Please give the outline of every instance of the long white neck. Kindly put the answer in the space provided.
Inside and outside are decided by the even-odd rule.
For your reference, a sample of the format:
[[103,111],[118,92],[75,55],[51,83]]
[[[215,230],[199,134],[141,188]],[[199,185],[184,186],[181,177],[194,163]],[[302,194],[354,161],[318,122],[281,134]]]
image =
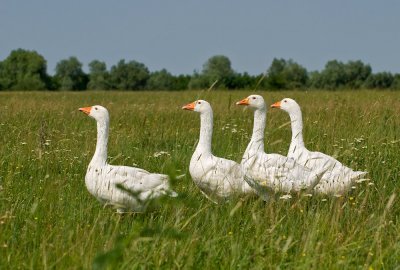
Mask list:
[[249,144],[249,148],[250,148],[257,151],[264,151],[264,132],[266,124],[266,109],[265,107],[261,109],[256,109],[254,113],[254,118],[253,131],[250,143]]
[[304,143],[303,136],[302,132],[303,128],[302,114],[300,108],[295,108],[289,112],[289,115],[291,120],[292,138],[291,143],[291,147],[289,148],[296,147],[304,147]]
[[109,125],[109,121],[110,120],[107,119],[103,120],[97,121],[97,138],[96,149],[93,157],[90,163],[95,164],[99,166],[103,166],[106,165],[107,157],[107,147],[108,141]]
[[202,112],[200,115],[201,124],[200,125],[200,137],[199,142],[197,146],[196,151],[200,151],[203,153],[211,153],[212,131],[213,133],[213,113],[210,109],[210,111]]

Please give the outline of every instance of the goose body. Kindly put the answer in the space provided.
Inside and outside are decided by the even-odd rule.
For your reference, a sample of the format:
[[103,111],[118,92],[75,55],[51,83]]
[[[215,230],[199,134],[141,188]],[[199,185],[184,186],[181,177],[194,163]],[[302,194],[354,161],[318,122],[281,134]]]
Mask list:
[[324,166],[317,171],[312,171],[296,162],[293,158],[286,157],[278,154],[266,154],[264,148],[264,132],[266,121],[266,106],[263,97],[258,95],[252,95],[236,103],[238,105],[244,105],[248,106],[254,110],[254,123],[252,136],[250,141],[243,156],[241,164],[246,175],[246,180],[260,192],[296,192],[301,190],[314,188],[318,183],[328,168]]
[[235,194],[241,195],[246,194],[253,194],[254,190],[250,187],[244,179],[244,175],[240,165],[234,161],[214,156],[211,150],[211,146],[213,126],[213,112],[210,104],[206,101],[202,100],[198,100],[183,107],[183,109],[199,112],[200,114],[201,125],[200,130],[200,138],[197,146],[192,156],[189,167],[189,171],[192,178],[195,183],[206,197],[213,201],[217,201],[222,198],[227,198]]
[[88,167],[85,178],[85,183],[89,192],[101,202],[106,204],[110,204],[117,208],[119,212],[132,211],[144,211],[148,200],[164,195],[176,196],[176,193],[169,188],[168,175],[150,173],[147,171],[139,168],[124,166],[118,166],[107,164],[107,150],[109,123],[109,115],[107,109],[101,106],[97,105],[92,107],[80,108],[79,110],[95,119],[97,123],[97,141],[95,153]]
[[328,167],[330,168],[323,176],[319,184],[315,188],[315,192],[326,194],[341,194],[349,190],[356,180],[361,178],[367,174],[367,172],[359,171],[354,171],[350,168],[347,167],[334,158],[323,153],[310,151],[305,147],[302,133],[303,125],[301,109],[297,102],[290,98],[286,98],[281,101],[275,103],[270,107],[283,109],[289,114],[291,121],[292,137],[288,153],[288,157],[292,158],[304,166],[312,170],[318,170],[322,167]]

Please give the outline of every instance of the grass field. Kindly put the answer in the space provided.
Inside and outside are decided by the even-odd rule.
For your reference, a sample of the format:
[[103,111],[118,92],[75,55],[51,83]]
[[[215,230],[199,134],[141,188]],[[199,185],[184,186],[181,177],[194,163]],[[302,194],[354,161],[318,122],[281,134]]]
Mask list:
[[[371,181],[360,185],[347,196],[339,198],[318,196],[308,197],[300,195],[288,200],[279,199],[266,203],[258,199],[235,199],[223,205],[216,205],[206,199],[198,190],[190,178],[188,166],[198,138],[199,128],[199,114],[180,110],[181,106],[200,98],[210,101],[214,109],[214,126],[213,149],[215,155],[239,161],[248,143],[252,128],[252,112],[233,104],[252,92],[92,92],[78,93],[64,92],[0,93],[0,269],[105,269],[194,269],[400,269],[400,209],[399,205],[400,155],[400,92],[357,91],[353,92],[260,92],[269,104],[285,97],[295,98],[302,107],[307,148],[335,156],[344,163],[358,170],[368,170]],[[111,116],[109,148],[110,164],[131,166],[135,164],[150,171],[186,176],[175,181],[174,189],[180,193],[179,198],[163,200],[145,214],[118,215],[113,208],[104,208],[87,192],[84,182],[86,168],[94,152],[96,137],[95,121],[77,111],[78,107],[100,104],[108,108]],[[269,110],[266,133],[266,151],[286,154],[290,141],[290,128],[287,114],[279,110]]]

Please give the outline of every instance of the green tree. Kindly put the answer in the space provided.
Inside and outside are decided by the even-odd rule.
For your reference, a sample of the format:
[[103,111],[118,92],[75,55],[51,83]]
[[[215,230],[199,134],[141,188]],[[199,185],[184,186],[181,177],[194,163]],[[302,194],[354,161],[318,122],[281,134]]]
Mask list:
[[162,69],[162,70],[151,73],[149,78],[147,82],[147,89],[152,90],[173,90],[174,88],[174,82],[175,84],[174,76],[165,69]]
[[46,61],[43,56],[42,56],[35,51],[31,51],[22,49],[18,49],[12,51],[8,57],[2,62],[0,70],[0,87],[4,89],[15,90],[44,90],[49,88],[50,79],[47,73],[47,66]]
[[87,86],[88,77],[83,71],[81,62],[75,57],[70,57],[70,58],[62,60],[56,64],[56,72],[55,77],[59,86],[59,89],[64,90],[85,90]]
[[354,61],[348,61],[346,64],[336,60],[332,60],[327,62],[324,69],[320,72],[316,72],[310,75],[310,85],[315,88],[319,88],[333,90],[337,89],[346,88],[357,89],[362,87],[365,83],[367,79],[371,74],[372,70],[370,66],[365,64],[360,60]]
[[358,60],[356,61],[350,61],[344,66],[345,78],[345,83],[347,88],[356,89],[357,89],[361,88],[364,84],[367,78],[371,75],[372,71],[370,65],[365,65],[362,61]]
[[208,78],[205,76],[201,74],[196,71],[194,71],[193,75],[192,75],[188,85],[189,90],[190,89],[199,89],[208,88],[213,82],[210,83]]
[[229,58],[223,55],[217,55],[208,59],[208,61],[204,64],[203,69],[203,75],[207,79],[209,86],[218,81],[218,86],[224,88],[228,87],[229,81],[231,80],[235,73],[231,67],[231,63]]
[[191,76],[189,75],[184,75],[182,74],[175,77],[174,78],[174,86],[173,90],[185,90],[189,89],[189,85],[191,78]]
[[267,88],[272,89],[297,89],[305,87],[307,84],[308,78],[308,74],[306,69],[292,60],[278,59],[274,58],[267,72],[268,74],[266,81]]
[[111,84],[113,89],[124,90],[138,90],[145,89],[147,81],[149,77],[149,71],[147,67],[143,64],[136,61],[131,61],[125,64],[125,60],[120,60],[116,66],[112,66],[110,73],[110,78]]
[[391,87],[393,82],[394,82],[395,77],[389,72],[380,72],[375,74],[371,74],[367,79],[364,86],[367,88],[374,89],[387,89]]
[[5,87],[3,85],[3,78],[2,80],[3,76],[3,63],[4,62],[0,61],[0,91],[5,89]]
[[236,73],[232,76],[227,78],[230,78],[230,80],[227,80],[226,84],[227,88],[232,89],[244,89],[255,88],[257,84],[260,79],[260,77],[256,76],[252,76],[250,75],[246,72],[242,73]]
[[109,74],[107,70],[106,63],[97,60],[93,60],[93,61],[89,63],[89,78],[88,89],[93,90],[106,90],[110,89],[110,87]]
[[391,88],[395,90],[400,90],[400,74],[395,74],[394,77],[394,79],[392,83]]
[[315,81],[314,80],[313,84],[316,88],[320,88],[332,90],[342,87],[344,87],[346,83],[346,80],[345,67],[343,63],[336,60],[332,60],[327,62],[324,69],[317,75],[319,76],[314,77]]
[[189,85],[190,89],[199,88],[207,88],[217,82],[215,87],[227,88],[231,80],[232,82],[232,77],[234,77],[235,73],[231,67],[231,63],[228,57],[221,55],[217,55],[208,59],[206,63],[203,66],[203,71],[199,74],[195,72]]

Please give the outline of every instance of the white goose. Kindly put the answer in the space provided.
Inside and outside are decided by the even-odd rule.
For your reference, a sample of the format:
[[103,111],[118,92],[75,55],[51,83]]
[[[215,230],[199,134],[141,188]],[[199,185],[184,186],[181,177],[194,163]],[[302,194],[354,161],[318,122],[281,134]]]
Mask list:
[[250,141],[243,156],[241,164],[246,174],[246,181],[260,193],[273,191],[274,192],[297,192],[301,190],[314,188],[320,180],[322,175],[329,169],[324,167],[319,170],[314,172],[295,162],[295,160],[278,154],[266,154],[264,148],[264,133],[266,122],[266,105],[262,96],[258,95],[252,95],[236,103],[238,105],[244,105],[248,106],[254,110],[254,123],[252,136]]
[[97,140],[96,149],[93,158],[89,164],[85,178],[86,187],[90,193],[103,203],[111,204],[116,207],[118,212],[133,211],[143,211],[148,200],[164,195],[177,196],[175,192],[170,190],[168,181],[169,179],[167,175],[150,173],[142,169],[124,166],[116,166],[107,164],[107,148],[109,128],[109,114],[106,108],[98,105],[82,108],[78,110],[97,120]]
[[183,106],[182,109],[199,112],[201,121],[200,132],[200,138],[198,144],[190,162],[189,171],[193,180],[207,198],[215,202],[235,194],[254,194],[255,192],[244,180],[244,176],[240,165],[234,161],[214,156],[211,151],[211,146],[213,127],[213,112],[211,106],[207,101],[202,100],[198,100],[194,102]]
[[300,107],[294,99],[286,98],[281,101],[275,103],[270,106],[273,108],[279,108],[289,113],[291,121],[292,137],[288,153],[288,157],[294,158],[299,163],[313,170],[317,170],[322,167],[327,165],[331,168],[322,178],[319,184],[315,187],[315,191],[326,194],[336,194],[338,195],[348,190],[356,180],[361,178],[367,174],[367,172],[355,171],[345,166],[334,158],[325,154],[318,152],[310,152],[304,145],[302,130],[303,126],[302,115]]

